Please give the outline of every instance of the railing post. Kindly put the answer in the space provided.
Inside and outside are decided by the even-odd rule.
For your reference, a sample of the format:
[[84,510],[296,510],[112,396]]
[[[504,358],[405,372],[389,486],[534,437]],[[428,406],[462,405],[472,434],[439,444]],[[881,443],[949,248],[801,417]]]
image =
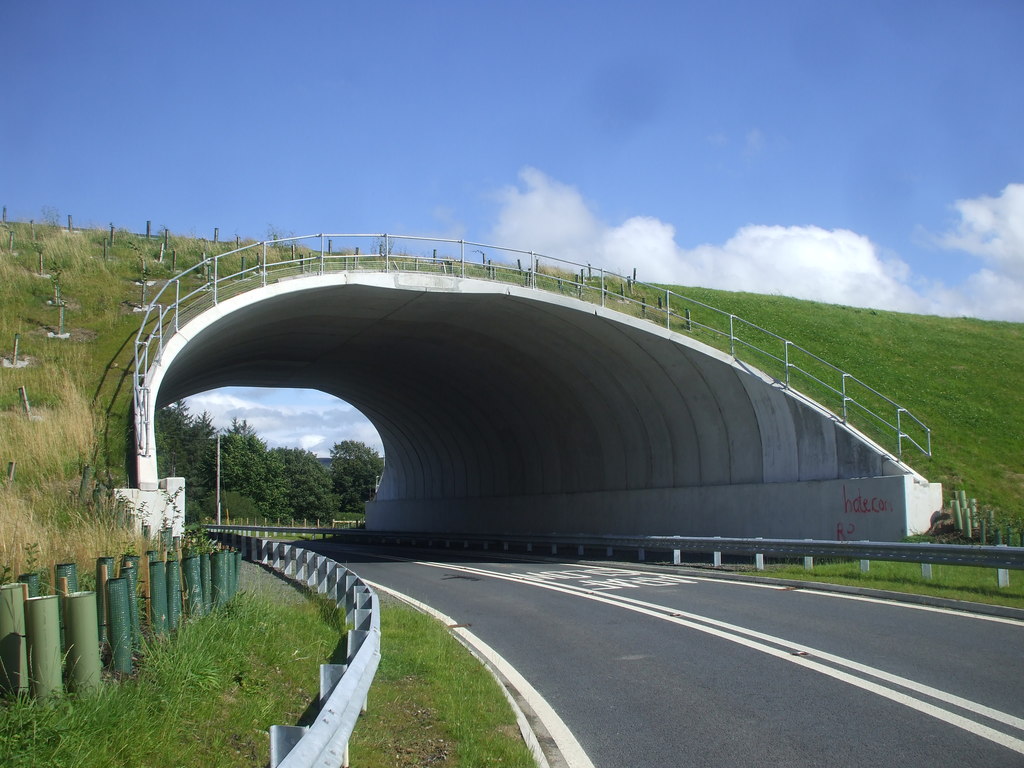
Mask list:
[[263,240],[262,247],[261,281],[262,286],[266,288],[267,282],[267,242]]
[[848,420],[848,413],[847,404],[850,398],[847,395],[846,384],[847,378],[851,375],[844,372],[842,375],[841,385],[842,397],[842,409],[843,423],[846,424]]
[[213,283],[212,288],[214,305],[218,304],[218,271],[219,257],[214,255],[213,260]]
[[324,274],[325,268],[324,234],[322,232],[320,235],[320,251],[319,270],[319,274],[322,275]]
[[180,287],[181,283],[180,279],[175,279],[175,293],[174,316],[174,329],[176,333],[179,329],[179,310],[178,310],[180,299]]
[[165,308],[161,305],[158,305],[158,321],[156,330],[158,346],[158,359],[162,356],[163,346],[163,328]]
[[898,457],[902,458],[902,439],[904,435],[901,423],[901,414],[905,409],[901,407],[897,407],[896,412],[896,421]]
[[460,247],[461,276],[461,277],[465,279],[465,244],[464,240],[459,239]]
[[666,289],[665,307],[666,315],[666,328],[670,330],[671,326],[670,325],[671,312],[670,307],[670,299],[671,291],[668,289]]
[[789,349],[792,342],[786,339],[784,344],[785,374],[785,385],[787,389],[790,387],[790,368]]
[[601,305],[603,309],[606,305],[606,296],[605,275],[605,271],[602,267],[601,272]]
[[737,357],[736,356],[735,351],[735,342],[734,325],[735,315],[730,314],[729,319],[729,327],[730,349],[730,353],[733,358]]

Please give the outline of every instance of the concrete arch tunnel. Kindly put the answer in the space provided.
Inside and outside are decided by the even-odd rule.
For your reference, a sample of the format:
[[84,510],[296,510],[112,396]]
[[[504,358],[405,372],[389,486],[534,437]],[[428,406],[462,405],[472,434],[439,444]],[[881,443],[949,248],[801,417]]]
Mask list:
[[[554,294],[480,280],[423,274],[356,272],[286,280],[227,299],[191,320],[169,339],[148,377],[151,410],[218,386],[250,386],[317,389],[352,403],[375,424],[385,446],[386,468],[376,500],[367,505],[367,526],[377,530],[753,536],[799,538],[894,539],[927,527],[930,514],[940,506],[941,490],[823,409],[728,356],[690,338],[613,311]],[[157,487],[156,460],[152,451],[139,456],[139,488]]]

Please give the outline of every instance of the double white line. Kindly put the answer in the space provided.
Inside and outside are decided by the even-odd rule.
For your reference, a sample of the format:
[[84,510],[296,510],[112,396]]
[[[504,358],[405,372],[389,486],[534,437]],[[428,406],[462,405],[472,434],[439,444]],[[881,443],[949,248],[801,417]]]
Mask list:
[[[509,575],[470,566],[420,561],[415,561],[419,565],[523,584],[602,603],[668,622],[723,639],[813,671],[903,705],[1024,755],[1024,719],[921,683],[808,646],[792,643],[786,639],[666,606],[617,595],[613,596],[565,584],[541,581],[514,574]],[[1009,727],[1009,734],[945,707],[954,708]]]

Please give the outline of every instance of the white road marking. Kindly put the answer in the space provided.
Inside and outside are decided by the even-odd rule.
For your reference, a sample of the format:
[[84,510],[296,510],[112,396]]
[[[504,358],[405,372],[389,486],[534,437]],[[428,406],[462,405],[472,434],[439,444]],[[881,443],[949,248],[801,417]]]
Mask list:
[[[559,716],[538,691],[510,664],[495,650],[480,638],[449,616],[418,600],[388,587],[364,579],[365,583],[376,589],[393,595],[442,622],[474,652],[498,671],[501,675],[529,705],[555,743],[567,768],[595,768],[585,751]],[[547,768],[550,764],[534,734],[532,741],[528,739],[528,744],[542,768]],[[526,733],[534,733],[532,726],[514,699],[510,698],[520,720],[520,728]]]
[[[616,595],[598,594],[565,584],[547,583],[474,567],[451,564],[415,561],[422,566],[460,571],[547,589],[625,609],[715,636],[819,673],[911,708],[1024,755],[1024,740],[995,729],[910,695],[825,665],[817,658],[899,686],[994,720],[1024,732],[1024,720],[952,694],[816,649],[742,627],[668,607]],[[778,649],[766,643],[784,646]]]
[[799,588],[791,591],[805,594],[881,604],[937,613],[960,617],[1024,627],[1024,622],[1018,619],[974,613],[948,608],[910,603],[898,603],[882,598],[834,592],[805,588]]

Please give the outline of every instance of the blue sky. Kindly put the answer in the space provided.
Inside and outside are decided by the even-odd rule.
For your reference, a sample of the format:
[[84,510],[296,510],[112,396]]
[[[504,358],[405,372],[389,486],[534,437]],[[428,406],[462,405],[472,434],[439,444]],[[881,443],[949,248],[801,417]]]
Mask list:
[[73,215],[78,224],[168,227],[175,232],[263,237],[269,232],[372,231],[462,237],[638,271],[640,279],[782,294],[896,310],[1024,321],[1024,5],[1018,0],[686,2],[265,2],[86,3],[6,0],[3,11],[0,201],[15,218],[41,218],[43,208]]

